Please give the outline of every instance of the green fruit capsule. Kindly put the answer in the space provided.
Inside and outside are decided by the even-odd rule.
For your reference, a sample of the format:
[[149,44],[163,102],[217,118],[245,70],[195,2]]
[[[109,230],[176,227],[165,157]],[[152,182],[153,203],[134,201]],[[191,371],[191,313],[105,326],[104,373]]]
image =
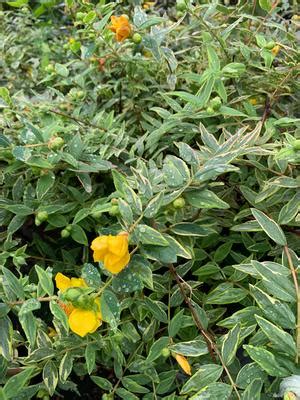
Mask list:
[[68,288],[64,293],[63,295],[65,300],[72,302],[73,302],[79,299],[79,298],[82,294],[82,290],[81,292],[80,288]]
[[214,114],[215,113],[214,109],[210,106],[208,108],[207,106],[206,112],[209,114]]
[[177,11],[181,11],[182,12],[186,10],[187,6],[185,1],[183,0],[177,0],[176,5],[176,9]]
[[292,145],[295,151],[296,149],[296,151],[300,150],[300,139],[295,140],[292,144]]
[[166,358],[169,357],[171,353],[169,349],[166,347],[167,348],[163,348],[161,352],[161,355]]
[[184,208],[186,203],[183,197],[180,197],[176,199],[173,202],[173,204],[174,208],[179,209],[180,209]]
[[222,104],[222,102],[219,96],[216,97],[215,97],[210,101],[210,105],[213,109],[214,110],[219,110]]
[[268,42],[265,46],[266,49],[272,50],[275,45],[276,45],[275,41],[272,40]]
[[58,150],[63,146],[65,142],[63,138],[59,137],[55,137],[51,138],[48,145],[49,149],[54,150]]
[[42,222],[41,220],[36,217],[35,220],[35,224],[36,226],[40,226]]
[[66,238],[70,236],[70,232],[66,229],[63,229],[60,234],[61,234],[61,236],[62,238]]
[[41,222],[43,222],[47,220],[48,218],[48,213],[45,211],[39,211],[37,214],[36,218]]
[[142,39],[142,36],[138,33],[134,33],[132,37],[132,41],[136,44],[137,44],[141,43]]
[[118,205],[112,205],[109,211],[109,215],[114,216],[120,215],[119,214],[119,209]]

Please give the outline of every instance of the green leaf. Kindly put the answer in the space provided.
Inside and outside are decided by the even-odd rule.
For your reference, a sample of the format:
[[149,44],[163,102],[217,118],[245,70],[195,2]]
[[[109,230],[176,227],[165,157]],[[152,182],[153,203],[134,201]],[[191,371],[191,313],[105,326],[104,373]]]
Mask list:
[[110,392],[113,388],[112,384],[111,383],[108,379],[98,376],[92,376],[90,377],[93,382],[102,389]]
[[218,400],[230,400],[231,396],[232,388],[230,385],[223,383],[215,382],[217,383],[212,383],[208,385],[189,398],[189,400],[205,400],[209,399]]
[[41,176],[38,180],[36,189],[37,199],[40,200],[41,200],[52,187],[54,184],[55,180],[55,176],[53,172],[49,171],[47,173]]
[[147,205],[144,211],[144,216],[147,218],[151,218],[155,217],[159,210],[162,205],[164,194],[163,192],[159,192],[154,198],[150,200],[150,201]]
[[71,236],[73,240],[80,244],[82,244],[86,246],[88,245],[88,240],[84,230],[83,229],[80,225],[73,224],[72,227],[71,232]]
[[84,16],[83,21],[85,24],[89,24],[93,22],[96,19],[97,15],[95,11],[92,10],[90,11]]
[[237,303],[243,299],[247,296],[247,292],[245,289],[239,288],[234,288],[232,284],[230,283],[223,283],[219,285],[206,296],[206,303],[209,304],[224,304]]
[[14,293],[15,297],[19,299],[24,300],[25,299],[25,295],[24,290],[22,285],[15,275],[8,269],[4,267],[2,267],[3,277],[4,282],[3,283],[8,286],[12,293]]
[[14,1],[7,1],[6,3],[11,6],[17,8],[22,7],[28,4],[28,0],[18,0]]
[[292,358],[294,358],[296,354],[296,345],[291,335],[262,317],[256,315],[256,319],[258,324],[264,333],[269,339],[273,348],[277,351],[279,351],[288,355]]
[[140,224],[136,227],[135,232],[137,233],[138,239],[141,243],[146,244],[162,246],[168,246],[168,242],[161,233],[154,229],[149,226],[142,224]]
[[118,322],[119,324],[120,314],[120,305],[117,298],[116,297],[113,292],[109,290],[105,290],[102,294],[100,301],[101,307],[102,320],[110,324],[111,328],[115,331],[117,330]]
[[182,326],[184,318],[184,314],[185,310],[183,309],[182,309],[174,316],[170,322],[168,329],[169,335],[171,337],[175,337],[176,335],[180,330]]
[[19,315],[19,320],[31,347],[35,347],[34,346],[36,340],[37,330],[37,320],[31,311],[25,314]]
[[93,264],[87,263],[83,266],[81,273],[82,278],[84,279],[88,286],[98,289],[100,288],[101,282],[101,276],[98,270]]
[[266,375],[262,369],[255,363],[249,363],[245,365],[244,365],[238,373],[236,380],[236,383],[239,388],[246,389],[247,386],[253,381],[257,379],[262,379],[263,381],[266,377]]
[[8,361],[11,361],[13,352],[12,345],[12,340],[13,328],[12,324],[10,320],[7,316],[3,316],[5,317],[0,318],[0,352],[3,357]]
[[122,380],[122,384],[125,388],[131,392],[138,393],[149,393],[149,389],[146,388],[136,382],[132,379],[128,377],[123,377]]
[[6,383],[3,388],[3,392],[7,397],[9,399],[18,395],[23,389],[26,384],[29,380],[33,373],[35,369],[35,367],[26,367],[26,368],[17,374],[11,377]]
[[191,205],[196,208],[210,209],[213,208],[223,209],[227,209],[230,207],[227,203],[222,200],[213,192],[207,189],[202,189],[204,190],[193,190],[185,193],[184,196],[190,205]]
[[234,361],[235,357],[237,351],[240,338],[241,329],[239,324],[238,324],[230,330],[225,336],[222,345],[221,354],[225,365],[229,365]]
[[262,290],[256,286],[249,285],[251,293],[258,305],[261,309],[264,315],[273,322],[284,328],[291,329],[295,329],[295,324],[296,322],[294,314],[288,305],[270,296]]
[[121,216],[124,222],[127,226],[129,226],[133,224],[133,214],[132,210],[130,206],[127,202],[120,198],[119,200],[118,198],[118,205]]
[[265,232],[268,236],[278,244],[283,246],[287,245],[286,237],[285,236],[282,230],[278,224],[261,211],[252,208],[251,211],[254,217]]
[[253,380],[246,388],[245,392],[242,395],[241,400],[260,400],[261,398],[261,390],[263,385],[263,381],[259,378]]
[[68,77],[69,73],[69,72],[68,68],[64,65],[57,63],[55,65],[55,70],[57,73],[58,74],[62,76],[63,77]]
[[279,214],[278,221],[280,224],[284,225],[289,223],[297,215],[300,205],[300,194],[298,191],[288,203],[283,206]]
[[29,312],[40,309],[41,308],[41,304],[36,298],[32,298],[27,300],[22,304],[22,305],[19,311],[19,316],[21,316]]
[[174,352],[185,356],[196,357],[210,353],[209,352],[205,340],[201,338],[201,339],[192,340],[192,341],[178,343],[171,346],[169,346],[169,349]]
[[67,332],[69,331],[69,327],[68,318],[66,314],[58,304],[54,301],[50,302],[50,308],[51,312],[54,316],[62,325],[66,331]]
[[85,353],[85,358],[87,370],[88,374],[91,374],[95,367],[96,353],[96,349],[95,344],[91,343],[90,343],[86,346]]
[[154,361],[161,356],[161,352],[164,348],[168,347],[169,341],[169,337],[161,337],[153,343],[149,350],[148,355],[145,361],[149,363]]
[[52,396],[53,395],[58,382],[58,371],[56,365],[53,361],[49,360],[44,366],[43,371],[43,379],[44,383],[48,390],[50,395]]
[[181,390],[181,394],[188,394],[197,391],[218,380],[222,374],[223,370],[222,366],[214,364],[205,364],[200,366],[196,373],[184,384]]
[[[8,105],[12,105],[12,102],[10,97],[9,90],[5,87],[0,87],[0,98]],[[26,0],[27,3],[28,0]],[[4,147],[6,147],[5,145]]]
[[67,351],[63,357],[60,363],[59,368],[59,377],[60,379],[64,384],[72,371],[74,358],[72,353],[68,351]]
[[199,225],[195,223],[189,223],[183,222],[181,223],[173,224],[170,230],[174,233],[181,236],[194,236],[203,237],[211,235],[212,233],[216,233],[216,231],[212,228],[208,226],[205,226]]
[[190,178],[190,173],[188,168],[185,162],[178,158],[174,156],[169,155],[164,159],[163,169],[164,179],[166,183],[169,187],[178,187],[187,184]]
[[265,371],[271,376],[278,377],[284,377],[289,375],[290,373],[286,370],[281,367],[276,360],[275,356],[270,352],[262,347],[258,346],[257,347],[250,345],[244,345],[243,347],[251,358],[254,361]]
[[272,1],[270,0],[259,0],[259,4],[262,9],[268,12],[271,11],[272,7]]
[[100,33],[106,26],[110,18],[113,13],[113,11],[111,11],[102,18],[101,19],[101,20],[93,24],[93,28]]
[[150,298],[146,298],[142,301],[145,305],[145,306],[157,320],[164,323],[167,323],[168,320],[167,315],[165,311],[161,305],[156,301],[150,299]]
[[52,279],[52,273],[51,275],[46,271],[37,265],[35,265],[35,268],[38,276],[39,282],[45,292],[50,296],[52,296],[54,292],[54,287]]
[[284,267],[282,267],[282,271],[274,270],[273,266],[266,263],[262,264],[257,261],[253,260],[252,263],[253,266],[258,273],[262,279],[263,286],[264,286],[268,293],[273,294],[280,300],[293,303],[296,302],[296,295],[295,288],[292,282],[290,275],[286,276]]
[[136,268],[134,268],[134,266],[131,261],[127,268],[122,271],[113,279],[112,286],[115,291],[119,293],[128,293],[143,289],[143,283],[139,273],[140,271]]

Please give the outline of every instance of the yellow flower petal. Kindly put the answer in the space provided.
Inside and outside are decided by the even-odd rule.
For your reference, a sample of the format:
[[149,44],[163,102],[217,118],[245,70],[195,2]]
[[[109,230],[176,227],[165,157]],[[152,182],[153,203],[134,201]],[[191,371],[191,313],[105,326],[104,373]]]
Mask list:
[[55,277],[56,287],[62,292],[63,292],[69,288],[71,287],[71,279],[61,273],[57,273]]
[[71,287],[87,287],[87,285],[83,278],[78,278],[72,277],[71,280]]
[[104,257],[107,252],[108,248],[108,236],[98,236],[97,238],[93,240],[91,244],[91,248],[94,252],[93,258],[94,256],[94,261],[103,261]]
[[95,332],[97,328],[101,325],[101,320],[97,316],[95,312],[91,310],[86,310],[75,308],[72,312],[69,317],[69,325],[71,330],[78,335],[82,337],[86,336],[89,333]]
[[176,360],[185,373],[189,375],[192,375],[191,371],[191,367],[188,361],[184,356],[179,354],[173,353],[174,356]]
[[125,255],[128,250],[128,236],[123,235],[113,236],[110,235],[108,238],[108,248],[109,252],[110,252],[121,257]]
[[125,254],[124,256],[120,258],[120,257],[110,253],[105,256],[104,261],[104,266],[107,270],[113,274],[117,274],[123,270],[125,268],[128,263],[130,259],[130,257],[129,253]]

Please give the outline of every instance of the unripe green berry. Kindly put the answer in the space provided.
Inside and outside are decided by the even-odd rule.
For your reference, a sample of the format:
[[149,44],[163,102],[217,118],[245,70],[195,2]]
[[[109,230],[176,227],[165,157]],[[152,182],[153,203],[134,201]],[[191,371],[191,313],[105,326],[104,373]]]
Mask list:
[[295,140],[292,144],[293,148],[295,149],[293,150],[300,150],[300,139]]
[[119,214],[119,209],[118,205],[112,205],[109,211],[109,215],[114,216],[120,215]]
[[176,9],[177,11],[181,11],[181,12],[186,10],[186,4],[184,0],[177,0],[176,5]]
[[210,106],[208,108],[207,106],[206,112],[209,114],[214,114],[215,113],[214,109]]
[[60,234],[61,234],[61,236],[62,238],[66,238],[70,236],[70,232],[66,229],[63,229]]
[[48,213],[45,211],[39,211],[37,214],[36,218],[42,222],[46,221],[48,218]]
[[63,294],[65,300],[72,302],[76,301],[82,294],[80,288],[69,288],[64,292],[64,296]]
[[36,216],[35,220],[35,224],[36,226],[40,226],[42,222],[43,221],[39,220]]
[[210,107],[214,108],[212,109],[215,110],[219,110],[222,104],[222,102],[219,96],[218,96],[214,98],[210,101]]
[[161,352],[161,355],[166,358],[169,357],[171,353],[169,349],[166,347],[167,348],[163,348]]
[[266,49],[272,50],[275,45],[276,45],[275,41],[272,40],[268,42],[265,46]]
[[174,208],[179,209],[184,208],[186,203],[183,197],[180,197],[176,199],[173,202],[173,204]]
[[136,44],[137,44],[141,43],[142,39],[142,36],[138,33],[134,33],[132,37],[132,41]]
[[64,144],[65,143],[63,138],[59,137],[54,137],[50,139],[48,146],[49,149],[53,150],[57,150],[61,148]]

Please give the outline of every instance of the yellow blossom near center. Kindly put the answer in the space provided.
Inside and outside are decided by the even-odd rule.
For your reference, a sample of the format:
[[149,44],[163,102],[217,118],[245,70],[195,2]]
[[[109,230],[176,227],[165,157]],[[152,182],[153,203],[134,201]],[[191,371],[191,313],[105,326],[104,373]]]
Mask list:
[[274,56],[276,57],[280,51],[281,48],[280,45],[275,45],[272,49],[271,51],[273,55]]
[[107,28],[109,29],[116,34],[116,39],[119,43],[123,41],[131,35],[132,31],[132,29],[127,16],[125,15],[121,15],[120,17],[112,16],[111,17],[111,25]]
[[175,358],[178,363],[185,373],[192,376],[191,367],[187,359],[183,355],[175,353],[172,353],[172,354]]
[[128,248],[128,232],[123,232],[116,236],[106,235],[100,236],[93,240],[91,247],[94,253],[93,254],[94,261],[102,261],[106,269],[113,274],[117,274],[123,270],[126,266],[130,260],[130,256]]
[[[62,309],[64,310],[68,317],[69,326],[72,331],[82,337],[86,336],[89,333],[95,332],[102,322],[99,299],[94,300],[94,309],[88,310],[75,307],[71,303],[66,304],[61,302],[59,303]],[[55,280],[57,288],[63,293],[69,288],[73,288],[88,287],[84,279],[80,278],[70,278],[60,273],[55,276]]]

